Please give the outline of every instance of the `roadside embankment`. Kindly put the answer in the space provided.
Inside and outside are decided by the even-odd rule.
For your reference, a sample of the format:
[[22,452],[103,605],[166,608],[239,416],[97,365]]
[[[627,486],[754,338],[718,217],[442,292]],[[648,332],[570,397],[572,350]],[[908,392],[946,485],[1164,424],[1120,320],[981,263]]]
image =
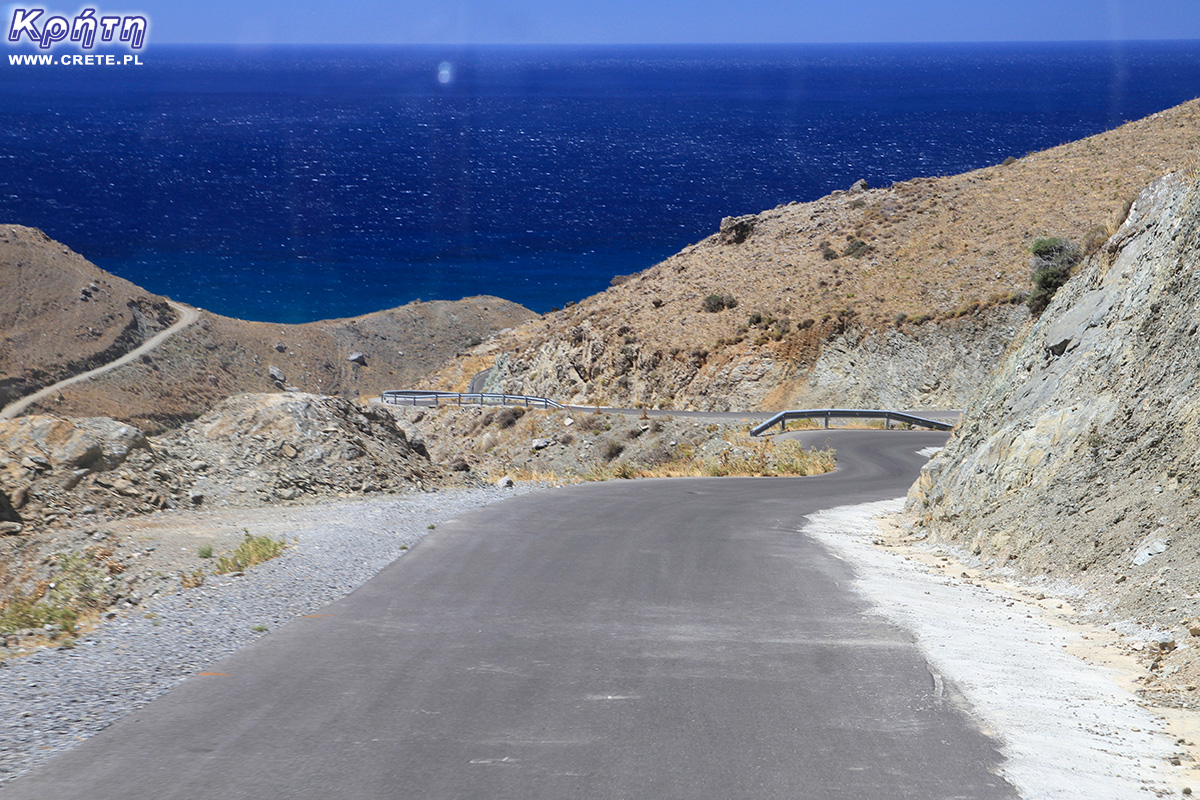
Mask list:
[[1124,225],[1059,292],[968,409],[954,439],[925,469],[910,494],[905,513],[914,530],[983,563],[1012,570],[1044,586],[1047,594],[1078,586],[1084,609],[1109,623],[1155,629],[1155,640],[1145,646],[1139,692],[1156,702],[1194,709],[1200,706],[1200,481],[1200,288],[1200,195],[1195,174],[1180,174],[1161,179],[1140,195]]

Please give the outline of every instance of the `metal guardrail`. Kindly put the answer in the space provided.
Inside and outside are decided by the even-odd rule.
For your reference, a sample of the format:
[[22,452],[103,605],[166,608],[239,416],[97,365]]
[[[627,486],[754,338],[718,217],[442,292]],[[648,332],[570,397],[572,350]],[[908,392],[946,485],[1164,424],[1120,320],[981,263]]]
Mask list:
[[476,405],[519,406],[549,409],[566,409],[567,407],[548,398],[520,395],[489,393],[469,393],[428,390],[390,390],[382,393],[381,398],[384,403],[395,405],[430,406],[438,406],[444,402],[461,406],[466,405]]
[[883,419],[888,428],[894,420],[899,423],[948,431],[954,428],[952,424],[891,410],[847,409],[811,409],[783,411],[750,429],[750,435],[759,436],[776,424],[785,429],[787,421],[795,419],[824,419],[824,427],[829,428],[829,418],[854,418]]

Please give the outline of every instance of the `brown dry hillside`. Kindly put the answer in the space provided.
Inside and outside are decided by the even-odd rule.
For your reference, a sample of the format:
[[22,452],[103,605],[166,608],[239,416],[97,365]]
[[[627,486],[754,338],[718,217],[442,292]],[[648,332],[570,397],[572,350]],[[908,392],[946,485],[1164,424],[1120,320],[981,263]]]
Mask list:
[[[242,321],[202,311],[200,320],[134,363],[71,386],[30,413],[47,412],[70,416],[105,416],[130,421],[152,430],[196,417],[234,393],[280,391],[291,388],[320,394],[354,396],[410,386],[469,345],[537,316],[522,306],[494,297],[474,297],[459,301],[418,302],[364,316],[296,325]],[[37,388],[101,364],[134,347],[175,319],[166,301],[104,271],[34,229],[2,225],[0,235],[0,390],[8,390],[0,405]],[[347,360],[354,353],[364,354],[360,362]]]
[[0,225],[0,407],[37,389],[121,356],[175,321],[176,315],[162,296],[153,295],[127,281],[99,269],[79,255],[35,229],[13,225]]
[[[867,342],[945,338],[995,320],[1003,321],[1002,341],[1021,323],[1014,306],[1030,285],[1028,251],[1037,236],[1063,236],[1091,249],[1099,246],[1120,223],[1133,197],[1154,178],[1196,162],[1200,147],[1200,101],[1192,101],[1113,130],[1006,163],[955,176],[916,179],[876,190],[837,192],[813,202],[787,204],[756,215],[723,220],[719,232],[602,293],[517,328],[441,371],[442,386],[460,388],[476,368],[496,364],[489,387],[585,402],[709,408],[779,406],[817,396],[810,382],[827,343],[836,337],[850,352]],[[703,310],[708,295],[733,297],[737,307],[711,312]],[[977,377],[957,376],[958,385],[978,385]],[[954,403],[959,392],[937,397],[930,399]],[[838,368],[853,370],[853,358]]]

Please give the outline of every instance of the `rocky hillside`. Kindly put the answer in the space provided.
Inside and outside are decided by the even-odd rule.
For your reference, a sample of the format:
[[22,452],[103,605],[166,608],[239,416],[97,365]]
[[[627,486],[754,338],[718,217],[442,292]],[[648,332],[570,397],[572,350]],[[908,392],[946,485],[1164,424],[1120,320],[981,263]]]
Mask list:
[[[110,419],[32,415],[0,423],[0,608],[22,596],[40,597],[66,569],[83,567],[103,577],[103,595],[93,605],[175,589],[187,578],[177,571],[180,553],[130,550],[111,530],[115,521],[164,510],[248,509],[403,493],[474,483],[471,477],[433,465],[421,440],[408,437],[388,409],[358,405],[342,399],[295,393],[235,395],[198,419],[164,435],[150,437],[136,427]],[[183,561],[195,564],[195,550]],[[0,630],[0,657],[5,638]]]
[[725,219],[715,234],[642,273],[616,278],[610,290],[526,324],[482,346],[441,372],[442,386],[461,388],[477,369],[494,365],[489,389],[552,396],[562,401],[707,409],[756,409],[839,401],[919,406],[962,404],[1024,322],[1023,295],[1030,288],[1028,247],[1039,236],[1063,236],[1093,251],[1117,229],[1133,197],[1155,177],[1194,162],[1200,150],[1200,101],[1194,101],[1102,134],[962,175],[914,180],[879,189],[856,186],[809,203],[792,203],[755,215]]
[[75,252],[35,229],[10,224],[0,226],[0,407],[39,388],[87,370],[123,355],[175,321],[176,315],[163,297],[148,293],[133,284],[97,268]]
[[[201,319],[137,362],[69,388],[36,411],[71,416],[118,418],[154,430],[194,418],[233,393],[294,390],[352,397],[413,385],[455,354],[493,334],[537,316],[522,306],[495,297],[475,297],[453,302],[420,302],[359,317],[296,325],[250,322],[202,312]],[[0,401],[0,405],[50,383],[114,359],[174,321],[174,312],[162,297],[151,295],[95,266],[39,231],[18,226],[0,226]]]
[[906,511],[919,530],[986,560],[1053,583],[1083,587],[1100,607],[1162,628],[1165,642],[1156,670],[1165,676],[1182,666],[1194,681],[1200,671],[1193,647],[1172,656],[1166,653],[1200,633],[1200,526],[1200,400],[1196,386],[1200,371],[1200,172],[1160,179],[1139,197],[1128,220],[1062,289],[969,408],[951,445],[931,461],[909,497]]
[[107,418],[70,418],[35,414],[0,423],[0,534],[28,534],[163,509],[285,502],[416,489],[448,481],[447,473],[431,463],[423,443],[411,441],[386,408],[359,406],[342,399],[297,393],[235,395],[194,421],[162,435],[150,437],[136,427]]

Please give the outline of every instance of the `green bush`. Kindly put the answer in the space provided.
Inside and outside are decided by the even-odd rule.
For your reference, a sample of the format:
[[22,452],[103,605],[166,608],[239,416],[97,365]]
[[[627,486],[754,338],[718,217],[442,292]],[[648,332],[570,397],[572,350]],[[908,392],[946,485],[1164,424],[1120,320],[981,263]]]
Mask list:
[[860,258],[872,249],[868,243],[858,238],[852,238],[843,250],[843,255],[851,257]]
[[604,461],[610,461],[620,456],[624,450],[624,446],[620,443],[611,439],[606,441],[602,449],[601,455]]
[[736,299],[730,294],[718,294],[714,293],[705,297],[703,303],[703,310],[710,313],[715,313],[723,310],[735,308],[738,304]]
[[516,407],[506,407],[497,414],[495,419],[500,428],[504,429],[512,427],[525,413],[525,408],[518,406]]
[[1065,239],[1054,237],[1036,239],[1031,247],[1032,259],[1032,277],[1033,289],[1027,301],[1028,306],[1033,316],[1039,316],[1049,304],[1057,290],[1069,280],[1072,272],[1082,258],[1081,252],[1077,246]]

